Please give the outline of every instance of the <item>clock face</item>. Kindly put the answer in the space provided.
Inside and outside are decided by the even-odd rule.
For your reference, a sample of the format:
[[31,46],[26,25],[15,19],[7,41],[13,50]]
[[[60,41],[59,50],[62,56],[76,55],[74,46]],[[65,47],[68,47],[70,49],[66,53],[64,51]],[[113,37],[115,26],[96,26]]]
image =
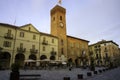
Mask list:
[[64,25],[61,21],[60,23],[60,27],[64,27]]

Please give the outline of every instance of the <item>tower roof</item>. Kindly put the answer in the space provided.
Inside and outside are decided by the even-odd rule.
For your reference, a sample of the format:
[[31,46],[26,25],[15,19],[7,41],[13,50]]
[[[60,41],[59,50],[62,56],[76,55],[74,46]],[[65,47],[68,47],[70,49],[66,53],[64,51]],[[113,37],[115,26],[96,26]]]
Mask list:
[[65,13],[66,13],[66,9],[59,5],[57,5],[51,9],[51,14],[52,14],[57,11],[59,11]]

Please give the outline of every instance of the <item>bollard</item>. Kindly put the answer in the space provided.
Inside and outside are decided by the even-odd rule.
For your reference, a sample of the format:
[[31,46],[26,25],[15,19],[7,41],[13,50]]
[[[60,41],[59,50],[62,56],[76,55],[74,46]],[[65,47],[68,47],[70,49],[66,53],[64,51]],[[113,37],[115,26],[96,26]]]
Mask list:
[[91,72],[87,72],[87,76],[92,76],[92,73]]
[[78,79],[83,79],[83,74],[78,74]]
[[94,74],[97,74],[97,71],[94,71]]
[[70,80],[70,77],[64,77],[64,79],[62,80]]
[[99,70],[99,73],[102,73],[102,70]]
[[108,71],[107,67],[105,70]]
[[103,72],[105,72],[105,69],[103,69]]

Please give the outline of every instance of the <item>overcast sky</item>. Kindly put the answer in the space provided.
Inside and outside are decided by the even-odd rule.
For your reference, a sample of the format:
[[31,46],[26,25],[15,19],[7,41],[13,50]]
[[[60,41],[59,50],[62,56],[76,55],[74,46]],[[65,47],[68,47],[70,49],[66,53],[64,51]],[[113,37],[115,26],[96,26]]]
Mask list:
[[[66,14],[67,30],[67,34],[72,36],[84,39],[90,41],[90,44],[95,43],[103,39],[108,40],[112,40],[118,44],[120,45],[120,0],[62,0],[62,5],[65,9],[66,7]],[[0,23],[6,23],[14,25],[21,26],[30,23],[34,26],[41,32],[50,33],[50,10],[57,4],[58,0],[0,0]],[[15,22],[16,20],[16,24]]]

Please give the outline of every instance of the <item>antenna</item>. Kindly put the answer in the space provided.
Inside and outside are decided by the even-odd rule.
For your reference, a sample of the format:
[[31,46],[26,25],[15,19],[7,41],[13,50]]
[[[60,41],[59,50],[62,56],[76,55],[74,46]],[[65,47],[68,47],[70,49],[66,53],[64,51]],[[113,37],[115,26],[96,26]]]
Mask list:
[[16,23],[16,18],[15,16],[14,26]]

